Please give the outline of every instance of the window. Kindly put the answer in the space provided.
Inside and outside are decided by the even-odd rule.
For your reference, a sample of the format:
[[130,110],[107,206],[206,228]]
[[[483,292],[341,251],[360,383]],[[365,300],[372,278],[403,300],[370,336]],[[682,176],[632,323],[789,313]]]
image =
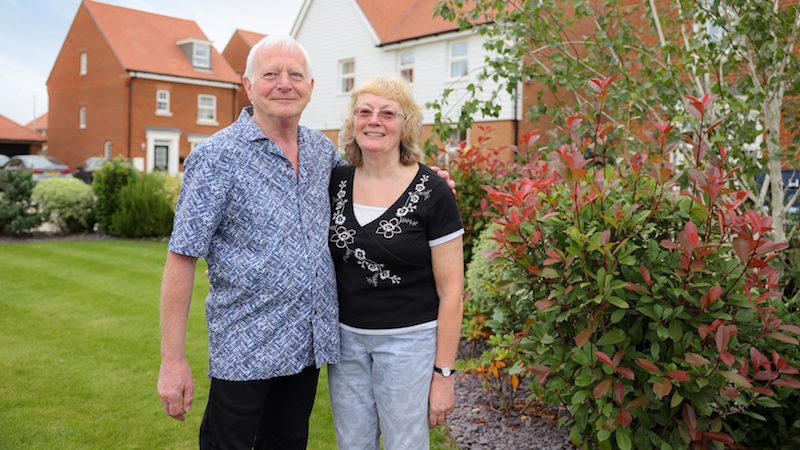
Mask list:
[[82,75],[86,75],[87,73],[87,56],[86,52],[82,52],[81,54],[80,52],[80,70],[79,74]]
[[211,68],[210,55],[210,45],[206,44],[196,43],[193,46],[193,66],[201,68]]
[[354,88],[355,80],[355,64],[354,60],[340,61],[340,92],[345,93],[350,92]]
[[451,78],[460,78],[466,76],[468,72],[468,49],[467,42],[459,42],[451,45],[450,50],[450,74]]
[[81,129],[85,129],[86,127],[86,108],[85,106],[81,106],[79,110],[79,128]]
[[104,158],[107,159],[111,159],[111,141],[105,141],[104,146]]
[[154,164],[153,171],[168,171],[170,143],[169,141],[160,140],[156,140],[154,144]]
[[198,124],[216,125],[216,96],[201,94],[198,97]]
[[408,51],[406,52],[401,52],[399,65],[400,73],[401,77],[408,81],[409,83],[413,83],[414,79],[414,51]]
[[445,144],[445,165],[449,163],[451,155],[461,151],[461,147],[462,143],[468,143],[468,133],[466,130],[454,129]]
[[170,108],[170,90],[157,90],[156,111],[156,115],[171,115]]

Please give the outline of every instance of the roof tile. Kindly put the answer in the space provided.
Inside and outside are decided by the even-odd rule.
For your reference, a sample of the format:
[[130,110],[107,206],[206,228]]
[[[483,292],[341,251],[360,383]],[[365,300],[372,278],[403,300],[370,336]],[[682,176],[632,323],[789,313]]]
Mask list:
[[84,0],[86,6],[125,70],[181,77],[233,83],[239,83],[238,77],[230,66],[213,46],[211,46],[211,71],[196,70],[178,47],[177,42],[186,39],[209,40],[194,21],[165,16],[137,10]]
[[0,116],[0,141],[11,141],[25,143],[34,143],[45,142],[48,140],[42,135],[1,115]]

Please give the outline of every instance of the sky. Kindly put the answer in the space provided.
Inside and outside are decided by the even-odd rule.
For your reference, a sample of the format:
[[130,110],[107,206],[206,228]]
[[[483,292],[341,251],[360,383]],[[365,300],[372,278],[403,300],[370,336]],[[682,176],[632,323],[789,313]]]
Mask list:
[[[46,82],[82,0],[0,0],[0,114],[23,126],[48,111],[48,103]],[[289,33],[304,0],[101,0],[98,2],[194,21],[198,24],[217,50],[221,52],[237,28],[264,34]]]

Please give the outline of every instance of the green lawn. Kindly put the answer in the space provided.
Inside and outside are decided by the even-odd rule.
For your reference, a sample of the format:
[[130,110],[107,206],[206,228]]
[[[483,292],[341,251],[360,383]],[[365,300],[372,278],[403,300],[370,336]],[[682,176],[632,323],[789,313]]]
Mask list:
[[[161,276],[167,244],[157,242],[109,240],[0,244],[0,449],[188,449],[197,447],[197,433],[207,399],[207,340],[203,304],[208,285],[202,274],[205,269],[204,260],[199,262],[187,334],[187,358],[193,370],[196,385],[194,405],[185,422],[177,422],[164,414],[155,388],[160,360],[159,350],[158,303]],[[311,423],[309,449],[336,449],[327,387],[326,373],[323,369]],[[448,449],[444,429],[438,429],[432,434],[433,449]]]

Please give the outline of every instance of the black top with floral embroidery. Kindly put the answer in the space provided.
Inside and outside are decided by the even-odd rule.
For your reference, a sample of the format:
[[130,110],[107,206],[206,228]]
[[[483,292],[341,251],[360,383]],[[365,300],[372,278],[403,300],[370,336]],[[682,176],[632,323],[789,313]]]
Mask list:
[[420,169],[405,193],[377,219],[363,226],[359,225],[354,215],[352,199],[352,186],[355,170],[353,166],[339,167],[333,170],[330,186],[332,216],[329,237],[329,245],[336,269],[341,323],[356,328],[377,330],[408,327],[436,320],[439,302],[434,283],[429,242],[459,231],[463,229],[456,201],[447,183],[425,165],[420,165]]

